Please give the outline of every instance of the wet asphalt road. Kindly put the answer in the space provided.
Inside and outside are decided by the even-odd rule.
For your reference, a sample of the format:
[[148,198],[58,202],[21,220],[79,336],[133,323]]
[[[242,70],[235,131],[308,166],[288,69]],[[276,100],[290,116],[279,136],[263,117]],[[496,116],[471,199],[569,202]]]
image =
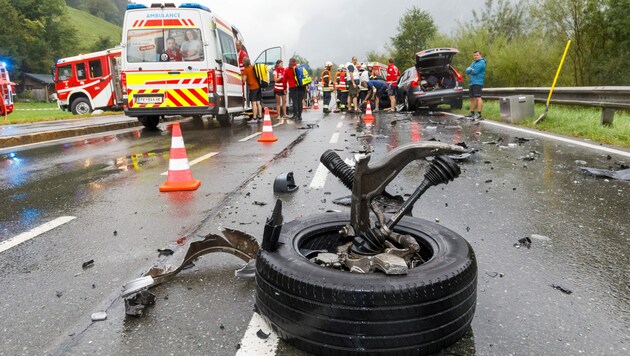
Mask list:
[[[203,183],[198,191],[167,194],[157,192],[168,166],[170,131],[132,130],[14,152],[0,152],[0,242],[60,216],[75,216],[74,220],[0,254],[0,278],[4,293],[0,294],[0,355],[37,354],[210,354],[225,355],[248,354],[248,326],[253,315],[254,281],[235,278],[233,272],[243,264],[236,257],[224,254],[205,255],[173,281],[154,289],[158,302],[142,318],[125,318],[119,288],[155,264],[177,264],[185,251],[186,243],[224,227],[239,229],[261,239],[264,220],[270,215],[275,198],[283,199],[285,222],[322,211],[350,209],[331,202],[350,193],[330,174],[321,189],[311,188],[321,153],[328,148],[336,149],[342,158],[350,157],[369,143],[374,149],[372,163],[404,143],[434,139],[450,143],[462,142],[479,151],[461,163],[462,175],[449,185],[432,188],[415,204],[414,216],[441,223],[465,237],[475,249],[479,269],[477,310],[468,336],[444,352],[457,355],[560,354],[612,355],[628,354],[630,315],[629,199],[630,183],[591,177],[578,172],[577,166],[618,169],[630,163],[630,157],[515,131],[487,123],[476,124],[441,115],[377,114],[374,126],[366,128],[352,116],[308,112],[303,123],[288,122],[273,129],[279,141],[270,145],[256,143],[256,138],[238,142],[261,129],[261,125],[237,124],[231,128],[188,122],[182,125],[189,161],[217,151],[215,155],[193,166],[193,175]],[[423,164],[411,164],[391,184],[390,192],[410,195],[421,180]],[[274,195],[271,186],[276,175],[292,171],[300,188],[295,193]],[[256,352],[260,354],[292,355],[301,353],[281,341],[277,345],[272,334]],[[91,323],[90,314],[105,309],[108,320]],[[173,256],[158,256],[157,249],[169,247],[176,251]],[[531,248],[517,245],[518,239],[531,235]],[[94,266],[85,270],[80,265],[93,258]],[[304,130],[309,123],[319,125]]]

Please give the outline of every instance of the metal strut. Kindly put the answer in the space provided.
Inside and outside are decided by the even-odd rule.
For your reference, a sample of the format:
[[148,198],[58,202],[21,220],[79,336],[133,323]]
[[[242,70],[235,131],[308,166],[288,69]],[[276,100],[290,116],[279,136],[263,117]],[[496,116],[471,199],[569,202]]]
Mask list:
[[[459,176],[460,172],[459,166],[446,154],[457,154],[464,153],[465,149],[459,146],[436,142],[423,142],[397,148],[375,165],[369,166],[370,156],[365,156],[357,160],[356,169],[349,167],[333,150],[328,150],[321,156],[320,160],[330,171],[334,175],[340,179],[345,186],[352,190],[351,215],[351,220],[349,225],[345,227],[343,233],[354,237],[351,249],[352,255],[359,256],[373,256],[383,252],[387,238],[392,235],[394,228],[404,215],[411,211],[415,202],[432,186],[448,182]],[[431,156],[435,157],[424,176],[424,180],[411,196],[407,199],[393,216],[386,223],[381,222],[371,223],[370,218],[370,208],[377,208],[372,204],[375,198],[386,195],[385,189],[390,182],[412,161],[425,158]],[[382,217],[383,213],[375,210],[376,215]]]

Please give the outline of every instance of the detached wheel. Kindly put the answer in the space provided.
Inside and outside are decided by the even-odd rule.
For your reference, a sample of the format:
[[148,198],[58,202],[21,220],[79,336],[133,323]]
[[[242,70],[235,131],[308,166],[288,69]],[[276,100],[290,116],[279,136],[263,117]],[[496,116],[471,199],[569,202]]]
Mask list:
[[92,109],[88,99],[84,97],[80,97],[73,100],[71,106],[71,110],[74,115],[83,115],[88,114],[92,112]]
[[259,312],[281,338],[301,349],[318,355],[379,354],[423,355],[436,352],[458,341],[469,328],[475,312],[477,272],[476,260],[471,246],[458,234],[440,225],[416,218],[404,217],[394,231],[413,236],[421,246],[421,255],[426,262],[410,270],[406,276],[389,276],[382,273],[360,274],[320,266],[307,259],[317,250],[335,251],[336,247],[349,242],[337,232],[351,220],[348,214],[324,214],[284,224],[279,240],[279,248],[273,253],[261,250],[256,259],[256,305]]
[[159,124],[160,120],[160,116],[139,116],[138,119],[141,124],[146,128],[151,129],[156,129]]

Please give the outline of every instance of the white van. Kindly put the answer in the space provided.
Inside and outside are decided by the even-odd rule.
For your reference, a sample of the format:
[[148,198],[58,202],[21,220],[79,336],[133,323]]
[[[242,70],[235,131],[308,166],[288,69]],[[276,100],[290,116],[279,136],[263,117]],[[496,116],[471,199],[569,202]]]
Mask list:
[[[187,3],[179,5],[157,3],[149,6],[138,4],[129,4],[124,18],[122,48],[122,78],[124,111],[127,116],[136,117],[146,127],[156,127],[161,116],[168,115],[196,116],[211,115],[217,118],[222,126],[231,126],[234,116],[248,109],[245,102],[235,43],[237,39],[243,41],[238,29],[201,4]],[[268,64],[282,58],[282,47],[274,47],[266,50],[258,57],[260,61]]]

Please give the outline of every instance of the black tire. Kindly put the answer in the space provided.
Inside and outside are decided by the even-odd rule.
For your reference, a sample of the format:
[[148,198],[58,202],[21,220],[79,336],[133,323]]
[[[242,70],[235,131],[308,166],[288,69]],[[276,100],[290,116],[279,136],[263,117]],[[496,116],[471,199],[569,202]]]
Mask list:
[[319,266],[305,258],[301,251],[324,249],[332,251],[339,245],[346,242],[338,233],[339,229],[348,223],[351,218],[346,214],[335,213],[315,216],[283,225],[278,250],[272,253],[260,250],[256,264],[256,308],[282,339],[305,351],[320,355],[368,354],[405,354],[422,355],[436,352],[458,341],[469,328],[475,312],[476,298],[477,266],[472,248],[461,236],[440,225],[416,218],[404,217],[396,227],[397,232],[412,235],[420,243],[426,263],[412,269],[405,276],[388,276],[382,273],[359,274]]
[[451,103],[450,105],[451,109],[462,109],[463,105],[463,100],[460,96],[460,98],[454,99]]
[[88,114],[92,112],[92,108],[90,104],[88,99],[84,97],[78,97],[72,101],[71,108],[72,113],[75,115],[83,115]]
[[146,128],[151,129],[156,129],[159,124],[160,120],[160,116],[139,116],[138,119],[141,124]]
[[233,114],[220,114],[222,115],[217,115],[217,120],[222,127],[228,127],[232,126],[233,122],[234,119]]

